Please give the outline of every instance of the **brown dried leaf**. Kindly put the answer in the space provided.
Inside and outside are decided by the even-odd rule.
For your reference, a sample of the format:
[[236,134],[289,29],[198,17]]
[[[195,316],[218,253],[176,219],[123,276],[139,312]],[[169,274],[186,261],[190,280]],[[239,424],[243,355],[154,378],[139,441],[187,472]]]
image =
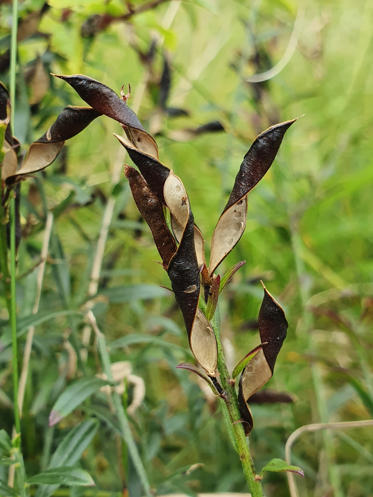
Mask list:
[[271,166],[281,144],[284,135],[287,130],[295,120],[290,120],[270,127],[256,138],[243,160],[235,180],[235,183],[228,201],[218,222],[213,235],[209,271],[211,275],[221,262],[237,243],[241,237],[245,229],[247,205],[246,204],[246,196],[256,185],[260,181]]
[[164,184],[170,172],[170,170],[152,156],[139,150],[128,140],[125,137],[113,134],[126,149],[133,162],[136,164],[152,191],[157,195],[164,204],[163,191]]
[[217,364],[217,345],[215,335],[210,323],[206,317],[200,309],[197,309],[196,315],[193,324],[189,337],[190,347],[194,356],[203,369],[205,369],[209,376],[215,376]]
[[63,110],[52,125],[42,137],[32,143],[27,153],[19,170],[14,174],[7,176],[7,182],[12,183],[22,176],[42,170],[53,162],[64,145],[64,141],[74,136],[84,129],[93,120],[101,114],[89,107],[73,107],[69,106]]
[[33,105],[39,103],[48,91],[50,84],[49,76],[45,69],[42,61],[40,57],[38,57],[32,67],[26,78],[28,84],[30,88],[30,97],[29,101],[30,105]]
[[39,23],[44,13],[49,9],[49,5],[45,4],[40,10],[31,12],[21,20],[18,29],[17,36],[17,40],[20,41],[30,37],[38,32]]
[[149,226],[153,236],[156,245],[163,262],[164,267],[167,268],[172,257],[175,253],[177,249],[176,243],[170,231],[167,226],[162,205],[159,199],[150,189],[145,180],[138,171],[131,167],[125,165],[125,174],[128,179],[135,202],[141,214]]
[[98,81],[87,76],[78,74],[74,75],[53,75],[62,79],[72,86],[82,99],[97,111],[120,122],[133,146],[140,151],[153,157],[158,158],[158,148],[155,141],[151,135],[146,132],[136,115],[127,105],[112,89]]

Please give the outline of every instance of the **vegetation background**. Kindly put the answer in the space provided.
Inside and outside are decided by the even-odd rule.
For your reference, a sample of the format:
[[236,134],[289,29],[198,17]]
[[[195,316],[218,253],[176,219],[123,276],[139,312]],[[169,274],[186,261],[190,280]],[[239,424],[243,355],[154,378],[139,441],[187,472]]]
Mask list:
[[[363,420],[373,416],[373,283],[372,162],[373,54],[372,45],[373,3],[368,1],[216,0],[126,1],[116,0],[26,0],[19,3],[18,63],[14,134],[26,146],[43,134],[64,106],[83,104],[72,90],[49,73],[88,74],[119,92],[131,85],[130,107],[135,108],[145,128],[157,136],[161,159],[181,176],[189,194],[196,222],[209,241],[241,161],[256,134],[273,123],[304,115],[288,132],[274,166],[250,196],[246,234],[224,264],[225,270],[241,260],[247,261],[230,286],[222,311],[222,328],[232,364],[257,344],[255,322],[262,295],[260,278],[285,307],[290,327],[269,388],[290,393],[295,403],[253,405],[254,429],[250,441],[258,468],[274,457],[284,457],[284,443],[295,429],[309,423]],[[90,441],[79,456],[79,464],[93,476],[96,488],[58,489],[54,495],[119,495],[127,488],[134,497],[141,494],[139,482],[119,436],[115,410],[106,393],[97,390],[52,428],[47,419],[57,399],[73,381],[103,373],[93,334],[86,349],[86,308],[91,308],[106,338],[112,363],[128,360],[131,370],[123,403],[141,400],[130,416],[131,428],[151,484],[157,493],[239,491],[246,489],[238,458],[233,451],[218,407],[189,374],[174,367],[190,359],[186,335],[172,296],[162,286],[170,286],[146,225],[141,221],[120,166],[129,159],[113,137],[119,125],[102,117],[66,145],[56,162],[48,169],[21,183],[21,211],[22,239],[18,250],[17,295],[20,369],[30,326],[35,326],[22,415],[22,447],[27,473],[32,475],[47,467],[60,442],[78,426],[94,427]],[[292,449],[292,462],[304,468],[306,478],[296,480],[301,496],[365,497],[373,494],[373,433],[369,427],[302,434]],[[11,434],[13,422],[10,333],[4,298],[0,299],[0,427]],[[8,85],[11,5],[0,1],[0,79]],[[273,473],[265,477],[266,496],[289,496],[285,475]],[[39,305],[35,306],[42,247],[46,231],[50,236]],[[6,481],[8,466],[1,465],[0,476]],[[97,253],[98,239],[104,251],[102,260]]]

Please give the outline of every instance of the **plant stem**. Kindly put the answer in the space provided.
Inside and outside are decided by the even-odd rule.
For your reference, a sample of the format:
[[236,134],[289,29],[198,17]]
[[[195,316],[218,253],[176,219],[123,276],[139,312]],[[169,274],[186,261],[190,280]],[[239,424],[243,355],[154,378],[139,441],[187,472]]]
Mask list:
[[[53,222],[53,213],[48,212],[43,240],[41,255],[41,263],[38,268],[36,290],[35,300],[32,312],[34,314],[38,313],[43,281],[45,268]],[[35,326],[31,326],[28,328],[23,357],[21,374],[19,383],[18,402],[20,416],[22,417],[23,404],[27,380],[30,362]]]
[[[15,198],[13,194],[10,201],[10,293],[10,320],[12,336],[12,359],[13,381],[14,403],[14,417],[16,433],[20,435],[20,418],[18,404],[18,350],[17,337],[16,314],[16,223]],[[18,8],[18,0],[13,0],[12,9],[11,53],[10,56],[10,92],[11,114],[11,126],[14,125],[15,92],[17,51]]]
[[6,212],[3,206],[0,203],[0,270],[1,274],[0,277],[3,281],[4,287],[4,295],[9,315],[10,316],[11,301],[10,290],[10,277],[8,263],[8,250],[7,245],[6,222]]
[[[140,457],[139,453],[132,435],[128,421],[119,395],[113,388],[112,392],[112,396],[115,409],[118,419],[123,439],[127,445],[133,464],[136,469],[139,478],[142,484],[144,492],[147,497],[152,497],[152,493],[146,472]],[[98,328],[95,317],[91,310],[87,312],[87,317],[96,335],[98,347],[102,362],[104,372],[107,378],[110,382],[114,382],[111,370],[111,364],[105,337],[103,333]]]
[[16,433],[20,434],[20,416],[18,404],[18,351],[17,334],[16,311],[16,262],[15,217],[15,199],[13,196],[10,203],[10,275],[11,279],[10,286],[11,296],[10,319],[12,338],[12,359],[13,381],[13,393],[14,397],[13,401],[14,407],[14,417]]
[[241,461],[243,472],[249,487],[252,497],[263,497],[263,489],[260,479],[256,479],[256,474],[253,461],[243,427],[241,421],[241,416],[239,411],[237,395],[231,382],[229,373],[227,369],[223,349],[220,338],[220,325],[217,309],[213,323],[213,327],[216,335],[218,355],[218,369],[220,376],[221,383],[223,387],[225,395],[224,401],[229,415],[229,420],[231,424],[232,432],[235,442],[237,451]]

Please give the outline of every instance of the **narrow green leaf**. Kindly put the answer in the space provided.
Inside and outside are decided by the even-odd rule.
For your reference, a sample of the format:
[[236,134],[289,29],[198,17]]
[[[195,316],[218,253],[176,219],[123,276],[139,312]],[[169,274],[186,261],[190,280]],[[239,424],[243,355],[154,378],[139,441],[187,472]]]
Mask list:
[[6,483],[0,480],[0,495],[3,497],[12,497],[17,495],[15,490],[7,485]]
[[236,272],[247,262],[245,261],[240,261],[238,263],[225,273],[221,280],[220,285],[219,292],[220,294],[225,287],[231,280]]
[[287,471],[295,473],[303,477],[304,477],[304,473],[302,469],[300,467],[292,465],[289,465],[286,461],[279,458],[275,458],[271,460],[262,468],[262,469],[260,473],[262,476],[265,471],[274,472],[282,472]]
[[70,431],[63,439],[52,456],[48,467],[59,467],[67,465],[67,463],[72,464],[76,464],[96,433],[98,426],[98,421],[91,419],[81,423]]
[[54,484],[70,486],[94,486],[95,484],[88,472],[80,468],[71,466],[63,466],[65,467],[51,468],[28,479],[28,483],[31,485],[56,485]]
[[145,300],[158,298],[171,295],[168,291],[163,288],[156,285],[146,284],[139,284],[137,285],[126,285],[115,287],[109,288],[101,292],[106,297],[113,303],[121,303],[134,301],[139,300]]
[[68,316],[79,316],[83,317],[84,315],[81,311],[67,310],[61,310],[63,311],[49,312],[39,312],[19,319],[17,323],[18,334],[23,334],[31,326],[37,326],[51,320],[53,320],[59,317]]
[[247,365],[257,354],[262,347],[263,345],[264,344],[260,344],[252,350],[245,356],[243,357],[235,367],[232,373],[232,378],[236,378],[243,370]]
[[49,417],[49,426],[53,426],[70,413],[92,394],[99,390],[102,386],[107,385],[108,382],[99,378],[94,377],[92,378],[82,378],[69,385],[59,397],[53,407]]
[[355,378],[351,376],[349,376],[349,382],[359,396],[362,402],[366,408],[370,413],[373,417],[373,400],[365,387],[364,389],[364,387],[360,381]]
[[8,453],[12,447],[10,438],[7,432],[3,429],[1,430],[0,431],[0,455],[4,453]]
[[[47,469],[62,467],[69,465],[75,465],[79,460],[85,450],[91,442],[97,431],[99,423],[95,419],[90,419],[81,423],[70,431],[63,439],[52,456]],[[59,487],[58,483],[51,485],[45,485],[39,488],[34,497],[50,497],[55,491]]]
[[122,337],[110,343],[109,348],[111,349],[115,349],[131,345],[148,343],[162,347],[176,350],[181,351],[185,353],[185,348],[173,343],[164,340],[158,337],[139,333],[140,334],[130,334]]

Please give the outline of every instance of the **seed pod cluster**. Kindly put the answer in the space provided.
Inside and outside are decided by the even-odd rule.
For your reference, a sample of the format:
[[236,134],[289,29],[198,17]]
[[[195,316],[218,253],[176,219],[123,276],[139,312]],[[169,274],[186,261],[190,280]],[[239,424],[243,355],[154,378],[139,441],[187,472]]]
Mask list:
[[[158,148],[154,139],[143,127],[136,115],[112,89],[98,81],[83,75],[55,75],[71,86],[90,107],[66,107],[45,134],[32,144],[21,165],[17,169],[17,159],[14,155],[15,139],[6,132],[4,145],[5,155],[2,166],[2,179],[10,186],[25,176],[45,168],[54,161],[67,139],[75,136],[99,116],[104,115],[118,121],[126,135],[115,135],[138,169],[126,165],[124,169],[137,207],[150,229],[163,264],[171,281],[172,289],[183,316],[191,349],[199,367],[183,363],[182,368],[193,371],[206,380],[218,395],[224,396],[217,371],[218,353],[216,338],[211,322],[222,290],[242,263],[235,266],[222,278],[214,272],[238,242],[245,230],[248,194],[264,176],[274,161],[286,131],[293,124],[294,119],[272,126],[257,137],[244,157],[227,203],[213,232],[209,265],[205,260],[203,235],[195,224],[189,198],[181,179],[159,160]],[[258,324],[261,343],[241,360],[232,373],[234,377],[240,375],[238,386],[238,396],[239,406],[246,433],[252,429],[253,423],[248,402],[272,377],[277,356],[287,333],[287,322],[282,308],[264,286],[264,295],[259,314]],[[5,87],[0,86],[0,123],[7,125],[9,117],[9,99]],[[201,287],[204,291],[205,305],[199,306]],[[170,220],[170,226],[164,213],[168,211]]]

